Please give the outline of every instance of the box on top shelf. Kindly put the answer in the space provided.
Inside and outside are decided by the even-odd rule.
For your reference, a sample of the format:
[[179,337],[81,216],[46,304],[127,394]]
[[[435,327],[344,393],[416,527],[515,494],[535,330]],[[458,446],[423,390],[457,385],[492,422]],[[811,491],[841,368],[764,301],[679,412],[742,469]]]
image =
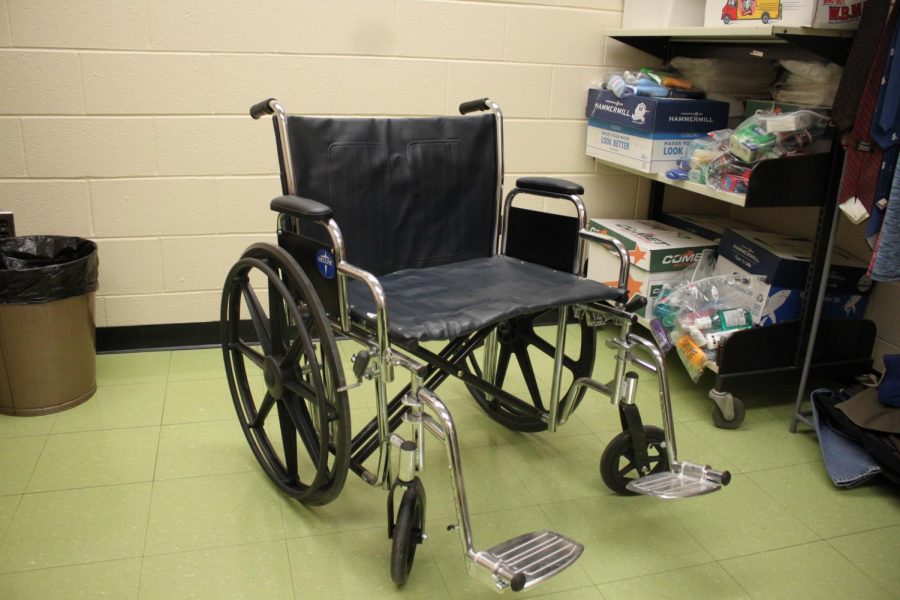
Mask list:
[[740,27],[777,25],[791,27],[806,27],[856,29],[866,0],[707,0],[704,18],[704,26],[709,27],[734,26]]
[[657,98],[638,96],[619,98],[606,89],[590,89],[588,95],[587,109],[588,127],[586,154],[646,172],[655,173],[674,168],[678,159],[683,156],[691,140],[712,130],[724,128],[727,124],[729,105],[720,101]]
[[[714,248],[715,244],[711,241],[667,225],[651,220],[597,218],[590,221],[588,229],[620,240],[628,251],[631,262],[628,285],[629,295],[639,294],[650,300],[656,297],[664,284],[680,281],[685,270],[691,268],[700,260],[703,250]],[[617,285],[620,261],[617,255],[597,244],[589,244],[588,277],[613,286]],[[643,309],[637,314],[644,315]]]
[[[719,255],[716,265],[716,274],[738,273],[765,276],[765,281],[754,281],[751,292],[754,297],[755,306],[752,311],[755,324],[765,325],[799,318],[814,242],[805,238],[772,233],[727,228],[719,245]],[[831,268],[827,279],[823,318],[862,318],[867,302],[871,283],[866,274],[866,265],[838,249],[834,249]]]
[[649,29],[671,27],[699,27],[703,25],[705,6],[705,0],[625,0],[623,10],[622,29]]
[[727,228],[758,231],[759,229],[751,225],[743,223],[727,217],[715,215],[685,214],[663,213],[660,217],[661,222],[716,242],[720,241]]

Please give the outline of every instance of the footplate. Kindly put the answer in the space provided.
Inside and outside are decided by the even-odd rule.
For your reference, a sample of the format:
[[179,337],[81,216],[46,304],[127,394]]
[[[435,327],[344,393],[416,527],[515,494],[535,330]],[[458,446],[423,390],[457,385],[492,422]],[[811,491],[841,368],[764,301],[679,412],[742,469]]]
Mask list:
[[707,466],[686,462],[675,464],[671,471],[649,475],[630,482],[626,486],[628,490],[635,493],[669,499],[689,497],[701,495],[716,491],[730,482],[731,476],[728,471],[718,472]]
[[508,588],[515,592],[535,585],[559,573],[574,563],[583,552],[583,545],[548,529],[522,535],[497,545],[485,551],[479,552],[474,556],[477,565],[488,569],[496,589],[501,592]]

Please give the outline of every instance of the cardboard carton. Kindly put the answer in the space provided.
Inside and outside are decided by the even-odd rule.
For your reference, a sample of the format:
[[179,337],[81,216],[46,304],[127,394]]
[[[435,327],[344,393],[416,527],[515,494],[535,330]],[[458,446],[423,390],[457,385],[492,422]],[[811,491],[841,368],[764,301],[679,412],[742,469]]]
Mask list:
[[[756,324],[765,325],[799,318],[800,314],[813,245],[809,239],[772,233],[727,228],[720,243],[715,272],[722,275],[732,273],[760,275],[766,279],[753,282],[754,307],[751,311]],[[862,318],[867,304],[871,284],[866,275],[866,265],[836,248],[826,286],[826,299],[823,305],[823,316],[827,318]]]
[[[652,220],[606,219],[591,219],[588,229],[620,240],[628,251],[631,262],[628,285],[629,295],[639,294],[652,301],[666,283],[675,283],[684,278],[685,271],[696,265],[704,249],[716,247],[714,243],[695,235]],[[620,261],[617,255],[596,244],[589,244],[588,277],[613,286],[617,285]]]

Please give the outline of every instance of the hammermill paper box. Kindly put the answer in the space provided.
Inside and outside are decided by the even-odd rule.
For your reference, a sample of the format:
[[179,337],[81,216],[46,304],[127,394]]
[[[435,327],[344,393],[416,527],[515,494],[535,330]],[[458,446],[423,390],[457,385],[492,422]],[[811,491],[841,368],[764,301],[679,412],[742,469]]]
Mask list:
[[[648,299],[651,305],[665,283],[674,283],[681,280],[685,270],[693,267],[700,258],[703,250],[716,247],[716,243],[685,231],[651,220],[636,220],[599,218],[590,220],[588,229],[617,239],[623,243],[629,254],[631,265],[627,286],[630,296],[638,294]],[[617,286],[620,262],[618,255],[597,244],[589,244],[588,278],[613,286]]]

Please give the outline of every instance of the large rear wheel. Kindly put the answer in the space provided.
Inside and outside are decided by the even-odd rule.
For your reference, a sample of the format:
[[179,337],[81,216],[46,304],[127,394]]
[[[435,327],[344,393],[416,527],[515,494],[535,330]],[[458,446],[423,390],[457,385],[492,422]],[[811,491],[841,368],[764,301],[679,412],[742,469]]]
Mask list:
[[340,493],[346,479],[350,452],[350,415],[346,391],[338,391],[346,384],[336,344],[325,310],[311,284],[292,257],[282,248],[268,244],[255,244],[248,248],[229,273],[224,287],[221,306],[221,337],[228,383],[240,424],[256,458],[268,476],[282,491],[307,504],[319,505],[328,503]]

